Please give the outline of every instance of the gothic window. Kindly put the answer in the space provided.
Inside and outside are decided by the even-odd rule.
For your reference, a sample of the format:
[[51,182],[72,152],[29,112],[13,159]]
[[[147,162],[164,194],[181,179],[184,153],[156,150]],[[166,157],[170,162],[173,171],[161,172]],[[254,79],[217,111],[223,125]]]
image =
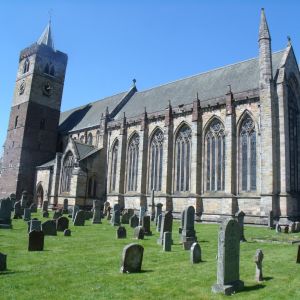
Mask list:
[[83,143],[84,143],[84,140],[85,138],[83,134],[80,138],[80,142]]
[[16,116],[15,121],[14,128],[17,128],[18,124],[18,116]]
[[252,119],[248,116],[242,122],[239,136],[239,140],[240,170],[240,191],[256,191],[256,136],[255,125]]
[[74,157],[72,153],[70,152],[68,152],[64,159],[63,163],[61,179],[61,192],[70,192],[71,187],[71,183],[72,173],[74,165]]
[[111,191],[115,191],[116,187],[116,181],[117,169],[118,151],[119,143],[117,139],[113,146],[111,156],[111,170],[110,175],[111,173],[110,182],[110,189]]
[[138,169],[139,149],[139,138],[138,134],[135,133],[130,140],[128,147],[127,158],[127,190],[130,191],[136,191],[137,189],[137,183]]
[[175,145],[175,191],[181,192],[190,190],[190,181],[191,159],[191,141],[192,133],[191,129],[187,125],[183,125],[179,130],[176,136]]
[[100,136],[100,132],[101,131],[97,130],[96,135],[96,147],[98,147],[99,140]]
[[23,70],[23,74],[27,73],[29,70],[30,62],[28,58],[27,58],[24,63]]
[[220,191],[224,190],[225,178],[225,140],[224,127],[222,123],[218,119],[214,119],[209,126],[206,133],[205,138],[205,150],[206,154],[205,158],[206,164],[206,191]]
[[149,161],[150,170],[149,171],[149,190],[161,191],[162,187],[162,178],[163,156],[163,143],[164,137],[163,132],[159,129],[157,130],[156,130],[151,140],[149,151],[150,158]]
[[87,143],[88,145],[92,145],[93,143],[93,138],[92,133],[89,133],[87,139]]

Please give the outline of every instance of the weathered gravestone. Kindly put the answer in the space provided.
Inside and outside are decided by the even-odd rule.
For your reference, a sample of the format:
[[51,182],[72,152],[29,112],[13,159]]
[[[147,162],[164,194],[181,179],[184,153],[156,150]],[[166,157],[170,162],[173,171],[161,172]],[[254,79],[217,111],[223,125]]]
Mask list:
[[144,206],[140,206],[139,217],[139,225],[141,226],[142,225],[142,221],[144,216],[146,212],[146,207]]
[[107,220],[111,220],[111,208],[112,207],[108,206],[106,212],[107,210],[106,217],[107,215]]
[[41,231],[42,230],[41,227],[41,221],[34,219],[33,219],[28,222],[29,224],[29,232],[33,231],[33,230],[37,231]]
[[29,240],[28,247],[28,251],[43,251],[44,247],[44,235],[43,231],[31,231],[29,234]]
[[274,227],[274,220],[273,211],[271,211],[273,210],[269,211],[268,216],[268,227],[271,229],[275,228]]
[[48,201],[43,201],[42,208],[42,210],[43,212],[48,211]]
[[106,201],[104,203],[103,211],[103,215],[106,216],[107,216],[107,210],[109,206],[110,208],[110,202]]
[[172,233],[170,232],[164,232],[163,241],[163,251],[171,251],[172,243]]
[[157,226],[159,214],[160,216],[162,213],[162,208],[163,204],[161,203],[157,203],[156,206],[155,215],[155,219],[154,219],[156,227]]
[[16,203],[15,201],[14,210],[14,217],[12,218],[17,219],[21,219],[23,214],[23,209],[21,207],[21,201],[17,201]]
[[49,212],[47,211],[43,211],[42,215],[44,219],[45,218],[49,218]]
[[192,264],[200,263],[202,261],[201,254],[201,248],[198,242],[194,242],[191,247],[190,250],[190,260]]
[[296,226],[295,222],[293,222],[289,224],[289,233],[293,233],[296,232]]
[[61,213],[65,214],[68,214],[68,199],[64,199],[63,204],[63,212]]
[[277,223],[275,227],[276,234],[277,233],[281,233],[281,226]]
[[113,211],[111,220],[111,224],[114,226],[119,226],[120,224],[120,216],[121,212],[120,210],[120,206],[119,204],[115,204],[113,207]]
[[256,266],[256,270],[255,279],[258,283],[259,282],[263,281],[262,264],[262,263],[264,256],[262,250],[258,249],[254,258],[254,259]]
[[155,208],[154,193],[154,189],[152,189],[151,194],[151,221],[154,221],[155,217]]
[[144,239],[145,232],[143,227],[142,226],[138,226],[134,228],[134,238],[137,239]]
[[92,224],[101,224],[101,202],[97,200],[94,200],[93,203],[93,215]]
[[0,271],[6,271],[7,269],[7,255],[0,252]]
[[193,243],[197,240],[196,235],[194,228],[195,210],[193,206],[190,206],[184,210],[184,219],[181,237],[183,244],[186,243],[190,244],[188,248],[188,251]]
[[245,213],[242,211],[240,211],[236,213],[237,220],[239,225],[240,231],[240,241],[242,242],[246,242],[246,240],[244,236],[244,221]]
[[30,208],[25,208],[24,211],[24,216],[23,217],[24,221],[28,221],[31,220],[31,213]]
[[11,202],[10,198],[5,198],[7,199],[1,199],[0,202],[0,228],[5,229],[10,229],[12,228],[11,219]]
[[178,228],[178,232],[181,236],[184,225],[184,223],[185,213],[186,209],[184,209],[181,213],[181,220],[180,218],[181,222],[181,226]]
[[169,211],[162,217],[161,229],[160,233],[160,237],[157,241],[158,244],[162,245],[163,243],[163,238],[164,232],[171,232],[172,234],[173,217],[172,213],[173,212]]
[[85,224],[85,211],[83,210],[79,210],[76,214],[74,221],[74,226],[84,226]]
[[79,210],[79,206],[78,205],[74,205],[72,213],[72,220],[74,223],[75,217],[76,215]]
[[244,285],[243,281],[240,280],[239,275],[240,248],[240,230],[238,222],[235,219],[229,218],[230,219],[224,220],[219,231],[218,238],[218,252],[217,275],[217,283],[211,287],[214,293],[223,293],[226,295],[230,295],[235,292],[243,289]]
[[137,216],[135,215],[133,215],[130,219],[129,221],[131,229],[132,228],[134,228],[138,226],[139,222],[139,220]]
[[57,210],[54,212],[53,219],[55,220],[62,216],[62,210]]
[[9,197],[11,201],[11,206],[12,206],[11,210],[13,211],[14,210],[14,206],[16,201],[16,195],[13,193],[11,193]]
[[123,210],[125,211],[122,211],[121,219],[121,223],[124,224],[129,224],[129,218],[130,218],[129,214],[127,210]]
[[143,229],[144,227],[145,235],[149,236],[152,235],[150,224],[151,224],[150,216],[144,216],[143,218],[142,225]]
[[71,236],[71,230],[69,229],[65,229],[64,232],[64,236]]
[[160,214],[157,219],[157,224],[156,231],[158,232],[162,231],[161,230],[162,216],[163,218],[162,214]]
[[21,208],[23,209],[27,207],[28,203],[28,195],[27,191],[23,191],[22,193],[21,200]]
[[42,230],[44,233],[44,235],[56,236],[57,234],[56,225],[56,221],[54,220],[47,220],[46,222],[42,223]]
[[30,208],[31,213],[36,213],[37,211],[37,205],[34,203],[32,203],[29,208]]
[[123,239],[127,237],[126,230],[126,228],[122,226],[119,226],[116,232],[117,239]]
[[69,219],[66,217],[62,216],[57,219],[56,220],[56,227],[57,231],[61,231],[62,232],[66,229],[68,229],[69,225]]
[[124,247],[122,255],[121,267],[120,272],[123,273],[129,273],[140,272],[142,264],[144,248],[141,245],[132,243]]

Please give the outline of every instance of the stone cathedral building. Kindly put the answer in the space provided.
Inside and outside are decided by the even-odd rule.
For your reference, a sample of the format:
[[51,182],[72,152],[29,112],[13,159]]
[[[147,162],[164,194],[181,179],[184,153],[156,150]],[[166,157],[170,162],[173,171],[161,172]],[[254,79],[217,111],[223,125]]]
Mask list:
[[19,198],[22,191],[27,190],[39,204],[46,199],[54,206],[62,204],[66,197],[70,205],[89,206],[95,198],[112,203],[118,202],[125,208],[138,208],[142,205],[150,205],[151,190],[155,190],[155,203],[162,202],[164,209],[179,212],[187,205],[194,205],[199,219],[206,221],[217,221],[220,217],[234,214],[240,209],[246,213],[245,222],[265,225],[270,211],[283,222],[300,217],[300,186],[299,135],[300,76],[297,62],[290,40],[286,48],[277,52],[271,52],[271,38],[264,12],[262,9],[258,40],[258,57],[213,70],[143,91],[138,91],[134,81],[132,87],[128,91],[60,113],[62,94],[68,55],[54,49],[49,24],[38,41],[21,52],[2,165],[0,180],[0,197],[15,192]]

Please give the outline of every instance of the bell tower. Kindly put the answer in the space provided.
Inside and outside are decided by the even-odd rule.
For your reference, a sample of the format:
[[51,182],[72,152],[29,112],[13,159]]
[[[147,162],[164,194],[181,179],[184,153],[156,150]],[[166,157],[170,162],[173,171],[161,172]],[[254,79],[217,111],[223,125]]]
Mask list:
[[51,24],[49,23],[36,43],[21,51],[19,59],[19,64],[6,139],[4,146],[2,169],[0,171],[0,198],[7,196],[11,193],[15,193],[18,199],[24,189],[32,196],[34,191],[35,167],[55,158],[57,142],[57,132],[59,121],[61,104],[67,61],[67,55],[57,50],[55,50],[51,31]]

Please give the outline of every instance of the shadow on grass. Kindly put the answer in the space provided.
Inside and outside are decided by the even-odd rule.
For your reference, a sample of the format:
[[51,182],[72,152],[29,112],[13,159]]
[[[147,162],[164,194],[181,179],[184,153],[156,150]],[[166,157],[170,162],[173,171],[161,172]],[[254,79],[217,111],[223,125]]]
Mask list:
[[142,270],[138,273],[148,273],[153,272],[153,270]]
[[265,277],[264,276],[263,281],[269,281],[273,279],[273,277]]
[[24,271],[19,271],[8,270],[4,271],[0,271],[0,276],[11,275],[20,273],[24,273]]
[[265,288],[265,285],[261,284],[256,284],[252,286],[245,286],[244,289],[236,293],[250,292],[255,290],[259,290]]

